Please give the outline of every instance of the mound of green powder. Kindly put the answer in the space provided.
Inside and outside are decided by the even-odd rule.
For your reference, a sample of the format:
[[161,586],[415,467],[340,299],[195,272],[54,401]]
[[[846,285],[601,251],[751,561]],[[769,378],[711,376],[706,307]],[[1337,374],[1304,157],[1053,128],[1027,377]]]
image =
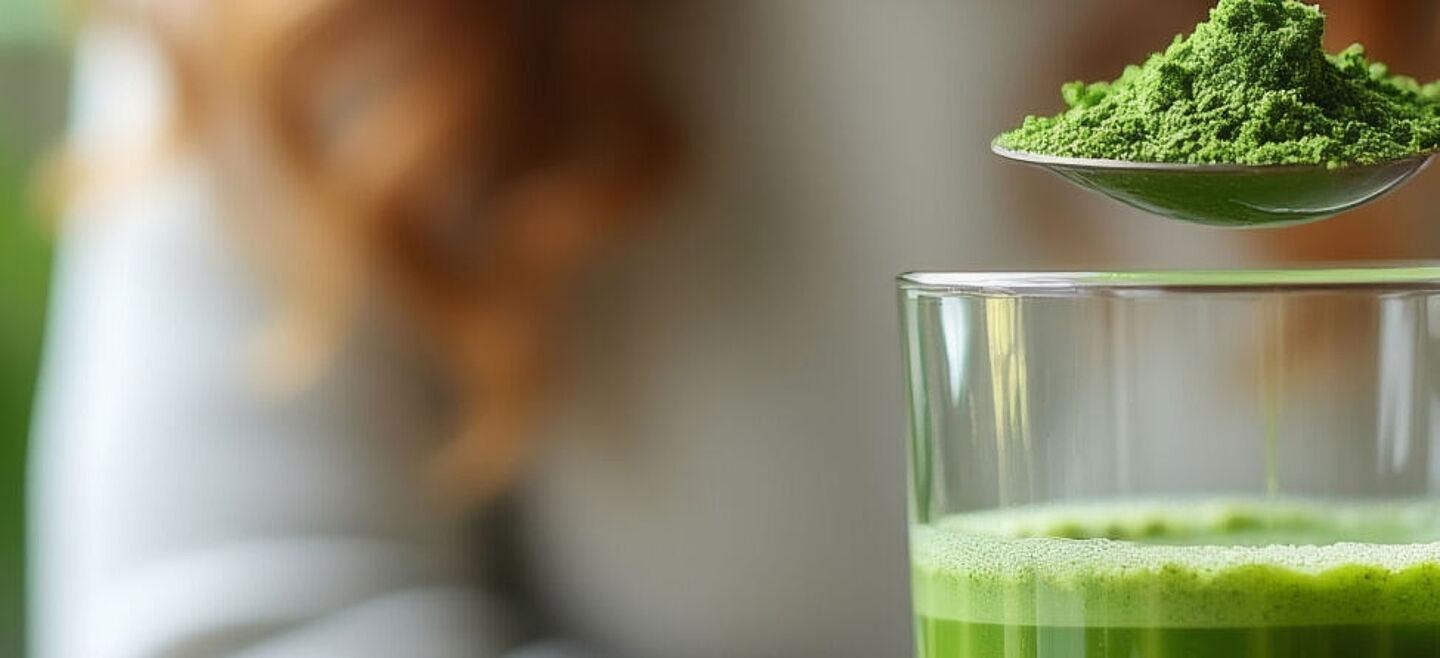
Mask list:
[[1179,36],[1167,50],[1151,55],[1143,65],[1128,67],[1116,81],[1087,84],[1079,81],[1063,86],[1063,98],[1071,109],[1055,117],[1028,117],[1022,126],[998,137],[997,144],[1011,150],[1056,156],[1192,164],[1234,163],[1251,165],[1300,164],[1339,166],[1390,160],[1440,148],[1440,82],[1422,86],[1412,78],[1391,75],[1385,65],[1367,61],[1359,44],[1332,56],[1321,47],[1326,20],[1318,8],[1290,0],[1222,0],[1190,37]]

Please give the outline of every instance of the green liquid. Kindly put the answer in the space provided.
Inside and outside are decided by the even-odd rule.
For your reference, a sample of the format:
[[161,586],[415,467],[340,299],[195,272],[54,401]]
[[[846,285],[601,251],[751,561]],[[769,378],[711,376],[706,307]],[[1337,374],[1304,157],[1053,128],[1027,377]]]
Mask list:
[[1382,624],[1229,628],[1225,629],[1060,627],[1015,626],[975,624],[923,617],[918,620],[919,655],[926,657],[1007,658],[1023,656],[1133,658],[1433,658],[1440,655],[1440,624],[1402,625]]
[[1440,508],[1429,504],[1323,505],[1299,502],[1226,501],[1203,503],[1140,503],[1022,509],[957,516],[914,530],[912,539],[917,649],[919,658],[1434,658],[1440,655]]

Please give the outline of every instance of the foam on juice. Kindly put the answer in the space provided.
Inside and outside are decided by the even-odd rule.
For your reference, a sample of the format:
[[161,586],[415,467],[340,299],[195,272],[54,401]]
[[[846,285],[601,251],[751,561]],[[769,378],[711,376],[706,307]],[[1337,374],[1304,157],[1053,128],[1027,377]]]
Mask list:
[[1364,504],[1237,500],[1203,502],[1138,502],[1034,507],[954,516],[912,532],[916,612],[927,617],[985,624],[1061,626],[1228,628],[1261,625],[1289,626],[1385,623],[1440,623],[1440,508],[1426,503]]

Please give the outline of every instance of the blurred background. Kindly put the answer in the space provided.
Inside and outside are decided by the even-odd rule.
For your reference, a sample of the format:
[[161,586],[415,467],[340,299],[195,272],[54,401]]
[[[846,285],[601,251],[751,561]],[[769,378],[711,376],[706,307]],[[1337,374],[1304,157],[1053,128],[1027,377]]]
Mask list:
[[[644,2],[642,38],[667,95],[675,101],[689,155],[679,183],[655,220],[602,259],[581,285],[558,338],[555,393],[542,410],[539,434],[554,438],[532,477],[537,515],[575,534],[535,532],[530,540],[555,547],[539,562],[593,571],[580,598],[592,602],[628,576],[575,545],[627,552],[605,539],[617,527],[635,544],[653,546],[651,587],[667,587],[667,574],[695,572],[665,539],[681,527],[699,543],[723,541],[726,532],[683,520],[698,508],[770,515],[745,527],[758,564],[770,531],[798,545],[824,546],[823,574],[806,577],[813,587],[773,608],[789,612],[827,602],[841,611],[807,613],[792,621],[837,651],[868,651],[909,641],[905,607],[901,383],[891,276],[905,270],[1175,268],[1427,258],[1440,254],[1440,224],[1432,220],[1438,171],[1430,171],[1399,194],[1362,212],[1309,227],[1273,233],[1227,233],[1157,221],[988,155],[988,141],[1027,113],[1056,112],[1062,81],[1107,79],[1204,17],[1206,0],[1017,0],[792,0]],[[26,444],[44,327],[52,228],[34,204],[35,170],[43,156],[60,146],[68,105],[74,8],[41,0],[0,0],[0,655],[21,655],[24,639],[24,505]],[[1332,50],[1361,39],[1394,70],[1427,80],[1440,76],[1440,9],[1426,0],[1331,0]],[[711,445],[688,458],[725,471],[718,481],[687,472],[684,485],[646,478],[612,463],[655,449],[671,457],[693,442]],[[596,626],[630,615],[667,615],[661,598],[633,602]],[[876,624],[868,645],[855,646],[841,631],[868,617]],[[798,568],[812,557],[799,553],[751,573]],[[633,437],[619,445],[587,440],[592,434]],[[846,605],[835,601],[856,595],[879,603]]]
[[5,0],[0,3],[0,169],[0,655],[23,656],[24,508],[26,440],[41,344],[50,258],[50,232],[31,197],[31,172],[38,159],[57,144],[64,122],[68,82],[68,45],[62,37],[59,6],[45,0]]

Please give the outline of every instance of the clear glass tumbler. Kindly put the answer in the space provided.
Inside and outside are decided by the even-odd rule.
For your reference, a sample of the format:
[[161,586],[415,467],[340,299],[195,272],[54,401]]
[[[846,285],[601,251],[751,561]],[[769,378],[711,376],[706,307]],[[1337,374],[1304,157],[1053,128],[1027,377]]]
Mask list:
[[1440,267],[1335,270],[1161,273],[911,274],[900,279],[910,420],[910,526],[917,655],[923,658],[1434,658],[1440,655],[1440,303]]

